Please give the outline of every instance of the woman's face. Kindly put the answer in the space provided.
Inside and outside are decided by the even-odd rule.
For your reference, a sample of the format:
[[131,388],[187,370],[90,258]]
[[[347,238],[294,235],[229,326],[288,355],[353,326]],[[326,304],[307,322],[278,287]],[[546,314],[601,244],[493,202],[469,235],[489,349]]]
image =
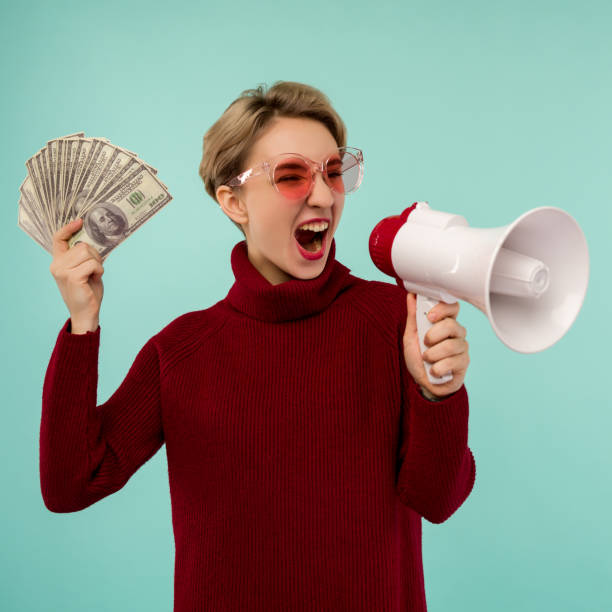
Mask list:
[[[344,204],[344,194],[331,190],[324,180],[320,172],[316,172],[311,193],[302,199],[290,200],[279,193],[270,182],[266,172],[250,179],[239,189],[235,190],[235,196],[243,205],[246,222],[240,221],[246,236],[249,259],[256,269],[272,284],[278,284],[294,278],[311,279],[320,275],[325,266],[334,234],[340,220]],[[252,148],[245,164],[245,170],[283,153],[298,153],[316,162],[322,162],[337,151],[338,145],[329,130],[321,123],[311,119],[279,117],[269,124]],[[329,223],[319,247],[316,242],[302,247],[295,236],[298,228],[309,221],[320,224]],[[324,227],[318,224],[314,229]]]

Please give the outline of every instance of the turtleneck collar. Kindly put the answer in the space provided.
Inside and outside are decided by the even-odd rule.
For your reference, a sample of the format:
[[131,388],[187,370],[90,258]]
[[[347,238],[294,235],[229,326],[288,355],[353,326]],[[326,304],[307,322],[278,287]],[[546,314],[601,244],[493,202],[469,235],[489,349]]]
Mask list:
[[250,317],[264,321],[277,322],[294,320],[310,316],[327,308],[340,292],[352,284],[350,270],[335,259],[335,239],[333,239],[325,267],[319,276],[310,280],[293,279],[274,286],[258,272],[248,258],[246,240],[234,245],[231,256],[231,265],[236,281],[226,297],[232,307]]

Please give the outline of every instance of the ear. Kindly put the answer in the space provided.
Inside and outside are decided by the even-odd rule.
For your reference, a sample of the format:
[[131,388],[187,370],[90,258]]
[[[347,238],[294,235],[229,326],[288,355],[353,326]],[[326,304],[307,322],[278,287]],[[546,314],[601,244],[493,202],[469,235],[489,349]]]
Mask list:
[[229,187],[225,185],[222,185],[217,188],[216,193],[217,200],[224,213],[233,221],[241,225],[248,223],[248,215],[246,205],[239,199],[234,191]]

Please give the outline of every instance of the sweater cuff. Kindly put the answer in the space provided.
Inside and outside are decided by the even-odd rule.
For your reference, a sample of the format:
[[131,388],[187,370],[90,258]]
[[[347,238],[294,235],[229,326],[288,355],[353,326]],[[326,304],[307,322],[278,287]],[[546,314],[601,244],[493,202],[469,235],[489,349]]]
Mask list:
[[71,320],[69,317],[59,332],[56,344],[56,349],[61,360],[62,364],[62,370],[67,373],[76,372],[84,373],[90,366],[92,353],[97,357],[100,339],[100,325],[94,332],[88,331],[83,334],[71,334]]
[[409,400],[411,407],[411,417],[415,427],[417,422],[421,425],[428,423],[427,430],[431,427],[440,436],[444,437],[445,435],[456,436],[460,432],[467,433],[467,427],[469,415],[469,403],[467,391],[464,384],[455,392],[445,397],[432,401],[423,396],[420,386],[413,380],[409,387]]
[[439,397],[435,396],[432,394],[426,389],[421,386],[419,386],[419,391],[422,396],[428,400],[433,402],[437,402],[442,401],[447,397],[449,396]]
[[99,335],[100,328],[99,324],[95,331],[87,331],[83,334],[73,334],[71,327],[72,321],[71,323],[71,318],[68,318],[64,325],[63,325],[62,329],[60,333],[64,332],[69,334],[73,336],[80,336],[95,335],[95,334]]
[[430,404],[434,403],[439,404],[452,405],[456,403],[465,401],[467,393],[464,384],[456,391],[448,395],[441,397],[435,397],[427,391],[421,388],[421,386],[412,379],[409,383],[409,396],[412,401],[423,404]]

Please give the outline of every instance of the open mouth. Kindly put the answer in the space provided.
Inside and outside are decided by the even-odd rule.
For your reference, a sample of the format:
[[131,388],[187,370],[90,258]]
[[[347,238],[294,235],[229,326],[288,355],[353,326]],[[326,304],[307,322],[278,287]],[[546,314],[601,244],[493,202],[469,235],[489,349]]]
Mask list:
[[316,259],[321,256],[325,245],[325,240],[329,226],[328,222],[315,222],[306,224],[297,229],[294,234],[300,251],[306,258],[311,258],[309,255],[315,256]]
[[309,230],[296,230],[296,239],[301,246],[306,250],[313,253],[319,251],[322,245],[324,235],[327,230],[316,232]]

